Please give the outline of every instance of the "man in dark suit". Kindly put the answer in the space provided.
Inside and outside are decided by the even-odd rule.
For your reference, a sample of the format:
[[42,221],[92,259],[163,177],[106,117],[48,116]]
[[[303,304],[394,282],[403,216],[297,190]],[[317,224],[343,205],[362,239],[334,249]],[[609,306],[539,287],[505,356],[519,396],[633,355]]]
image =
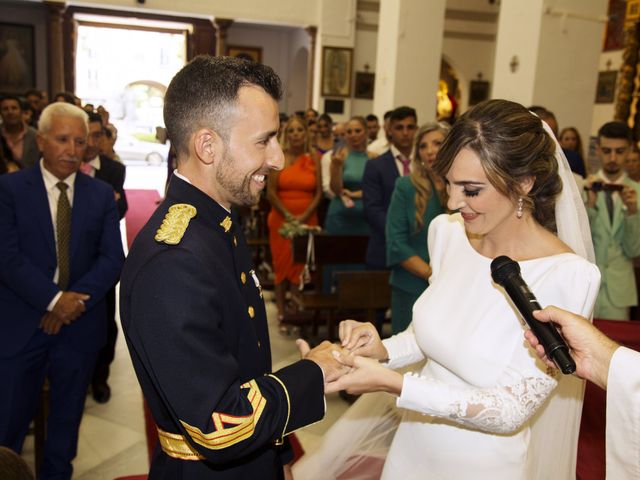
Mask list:
[[265,309],[261,289],[242,230],[232,206],[257,204],[270,172],[283,168],[284,157],[276,136],[279,128],[278,101],[281,95],[280,80],[269,66],[233,58],[198,56],[173,77],[165,96],[164,117],[170,139],[177,153],[177,168],[170,181],[164,201],[135,239],[122,273],[120,309],[122,325],[136,373],[158,429],[160,445],[152,461],[150,479],[282,479],[285,465],[292,459],[285,435],[324,417],[324,383],[338,378],[345,370],[331,354],[337,347],[326,342],[312,350],[300,340],[305,358],[271,374],[271,357]]
[[[411,167],[411,158],[414,136],[417,129],[417,115],[415,109],[405,106],[401,106],[392,111],[389,117],[389,125],[390,147],[384,154],[371,160],[366,164],[363,176],[363,201],[365,218],[369,224],[371,232],[367,248],[366,259],[367,268],[374,270],[382,270],[387,269],[385,231],[387,214],[396,179],[400,176],[409,175]],[[376,316],[376,328],[381,331],[384,318],[384,311],[377,311]]]
[[35,166],[17,173],[0,177],[0,338],[0,444],[20,452],[30,422],[35,413],[37,402],[45,377],[49,380],[49,412],[44,457],[39,478],[69,479],[72,474],[71,460],[76,456],[78,432],[88,386],[96,356],[106,337],[106,308],[104,296],[119,274],[123,260],[117,213],[112,188],[77,171],[86,146],[87,130],[86,114],[78,107],[58,102],[44,109],[39,122],[38,142],[43,158]]
[[371,228],[371,234],[368,245],[366,257],[367,266],[373,269],[386,269],[386,248],[385,235],[386,217],[396,179],[401,175],[409,175],[411,168],[410,164],[415,132],[417,128],[417,115],[413,108],[402,106],[393,110],[390,116],[390,126],[389,131],[391,139],[390,149],[382,155],[369,161],[365,167],[363,178],[363,200],[365,216]]
[[[100,153],[101,148],[106,140],[105,130],[102,124],[102,118],[98,113],[89,112],[89,128],[87,145],[84,158],[80,168],[82,172],[95,178],[104,181],[112,187],[118,209],[119,219],[123,219],[128,207],[124,185],[126,170],[124,165]],[[110,369],[110,365],[114,358],[118,331],[115,317],[116,309],[116,287],[119,277],[106,295],[107,311],[107,341],[104,347],[99,352],[91,382],[93,398],[99,403],[105,403],[110,399],[111,389],[107,382]]]

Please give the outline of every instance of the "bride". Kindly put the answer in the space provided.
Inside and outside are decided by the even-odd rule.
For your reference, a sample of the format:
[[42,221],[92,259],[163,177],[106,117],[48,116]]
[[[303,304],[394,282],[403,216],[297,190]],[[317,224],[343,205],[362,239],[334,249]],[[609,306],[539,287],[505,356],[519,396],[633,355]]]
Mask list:
[[[601,279],[595,264],[586,214],[564,155],[545,123],[517,103],[493,99],[476,106],[456,122],[439,153],[434,168],[446,181],[449,197],[448,207],[458,213],[438,216],[430,226],[428,240],[432,271],[430,286],[413,306],[413,321],[407,330],[382,342],[373,326],[349,320],[340,323],[340,336],[345,352],[339,358],[353,370],[329,386],[329,392],[344,389],[351,393],[386,392],[393,395],[364,396],[330,429],[319,450],[304,458],[294,468],[294,478],[379,478],[374,474],[356,474],[382,464],[380,452],[363,446],[373,438],[386,438],[379,429],[396,430],[382,470],[382,479],[548,479],[575,479],[575,465],[583,386],[579,379],[548,370],[525,345],[521,320],[502,288],[491,282],[490,263],[495,256],[506,255],[520,263],[522,275],[542,306],[551,304],[590,317]],[[427,359],[419,372],[399,373],[396,369]],[[392,422],[396,412],[402,420]]]

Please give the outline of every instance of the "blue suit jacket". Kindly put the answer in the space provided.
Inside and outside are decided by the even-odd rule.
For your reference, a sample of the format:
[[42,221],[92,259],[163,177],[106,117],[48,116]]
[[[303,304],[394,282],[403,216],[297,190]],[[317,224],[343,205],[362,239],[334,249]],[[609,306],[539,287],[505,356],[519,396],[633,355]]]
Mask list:
[[[53,279],[57,264],[57,259],[54,232],[46,191],[39,164],[33,167],[13,174],[0,176],[0,313],[0,356],[12,356],[21,350],[36,332],[48,305],[59,290]],[[118,221],[118,216],[112,187],[78,172],[75,180],[71,223],[70,264],[70,283],[67,290],[89,294],[91,298],[86,304],[87,311],[70,325],[63,326],[58,334],[78,350],[88,352],[99,350],[106,340],[106,307],[104,296],[117,280],[124,260]]]
[[390,149],[382,155],[367,162],[365,168],[362,182],[364,211],[365,217],[371,228],[371,233],[367,249],[366,260],[367,265],[382,269],[387,269],[385,233],[387,211],[389,207],[396,180],[400,175]]

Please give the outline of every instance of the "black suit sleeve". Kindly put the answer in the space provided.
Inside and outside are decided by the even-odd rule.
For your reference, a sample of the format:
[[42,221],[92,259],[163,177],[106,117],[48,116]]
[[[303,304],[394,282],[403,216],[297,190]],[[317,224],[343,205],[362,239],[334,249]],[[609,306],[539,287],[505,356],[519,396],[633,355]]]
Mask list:
[[124,185],[126,174],[126,168],[123,164],[104,156],[100,156],[101,168],[96,173],[96,178],[104,181],[109,184],[118,195],[116,202],[120,220],[125,216],[128,206]]
[[365,217],[372,230],[384,233],[386,224],[386,217],[387,213],[384,203],[384,199],[382,175],[379,166],[379,161],[381,157],[368,161],[365,167],[362,183],[363,197],[363,204]]
[[[134,319],[128,329],[127,334],[166,411],[172,419],[172,425],[159,425],[160,429],[179,432],[199,455],[214,463],[224,463],[245,457],[278,441],[287,433],[321,419],[324,414],[323,379],[322,371],[313,361],[301,360],[272,374],[241,381],[239,364],[229,346],[229,339],[223,327],[223,318],[229,315],[229,300],[224,283],[217,274],[224,268],[203,269],[201,261],[187,249],[175,248],[158,253],[142,267],[130,289],[130,318]],[[256,354],[247,350],[246,355]]]

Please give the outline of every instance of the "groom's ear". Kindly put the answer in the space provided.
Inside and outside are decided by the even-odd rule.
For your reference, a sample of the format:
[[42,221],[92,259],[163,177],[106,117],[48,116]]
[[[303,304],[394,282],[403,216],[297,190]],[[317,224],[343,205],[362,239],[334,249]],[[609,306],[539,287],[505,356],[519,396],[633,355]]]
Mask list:
[[208,165],[214,164],[223,154],[224,144],[221,137],[213,129],[203,128],[194,133],[192,137],[192,146],[195,157],[202,163]]

